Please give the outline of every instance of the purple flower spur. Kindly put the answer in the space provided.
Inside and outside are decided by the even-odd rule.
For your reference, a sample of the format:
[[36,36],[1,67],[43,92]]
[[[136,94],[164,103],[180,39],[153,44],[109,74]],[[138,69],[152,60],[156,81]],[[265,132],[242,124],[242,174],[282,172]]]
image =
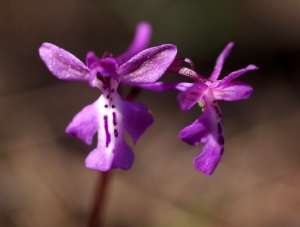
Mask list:
[[87,81],[91,87],[96,87],[100,89],[102,94],[98,100],[82,109],[73,119],[66,129],[67,133],[80,139],[91,146],[94,134],[98,131],[98,140],[97,147],[90,152],[85,162],[87,167],[102,171],[106,171],[112,168],[121,168],[125,170],[129,169],[132,165],[134,159],[134,155],[132,149],[127,143],[124,136],[125,129],[132,138],[135,144],[138,139],[153,122],[152,116],[147,108],[141,104],[122,100],[117,90],[120,83],[136,86],[140,84],[145,84],[151,87],[151,83],[157,81],[165,72],[176,56],[177,50],[176,46],[171,44],[166,44],[146,49],[151,35],[151,26],[147,23],[143,22],[138,24],[134,40],[125,53],[115,58],[110,53],[106,53],[100,58],[96,58],[94,52],[89,52],[86,57],[86,64],[83,63],[72,54],[50,43],[43,43],[39,50],[40,56],[48,68],[54,75],[60,79],[70,81]]

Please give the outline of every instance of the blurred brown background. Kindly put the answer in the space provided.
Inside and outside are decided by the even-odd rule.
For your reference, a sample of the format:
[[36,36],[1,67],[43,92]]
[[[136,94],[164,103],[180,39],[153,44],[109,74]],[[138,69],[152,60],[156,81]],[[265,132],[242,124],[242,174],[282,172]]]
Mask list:
[[[193,0],[189,1],[169,0],[114,0],[110,1],[90,0],[0,0],[0,227],[79,227],[87,225],[96,183],[100,173],[85,168],[84,159],[92,148],[64,133],[65,128],[77,112],[98,98],[100,92],[84,83],[71,83],[60,81],[51,75],[39,57],[38,48],[44,42],[51,42],[69,51],[84,61],[86,52],[93,49],[100,57],[105,50],[118,55],[126,49],[133,37],[135,26],[140,20],[148,20],[153,26],[153,36],[151,46],[174,42],[179,48],[178,57],[190,57],[200,73],[208,76],[212,71],[216,57],[230,40],[237,43],[225,64],[222,76],[251,63],[259,66],[260,70],[247,73],[239,79],[252,84],[256,90],[250,99],[231,103],[220,102],[224,116],[226,139],[226,148],[222,161],[213,175],[208,177],[195,170],[191,160],[201,151],[201,147],[190,147],[177,138],[178,132],[197,118],[201,112],[197,106],[187,112],[181,112],[176,102],[176,90],[160,94],[144,90],[136,100],[147,105],[153,112],[155,123],[142,137],[134,148],[136,158],[133,168],[128,171],[115,170],[109,191],[105,222],[107,227],[200,227],[267,227],[300,227],[300,105],[299,101],[300,69],[300,2],[296,0],[247,0],[241,1]],[[166,75],[164,80],[175,81],[181,79],[173,75]]]

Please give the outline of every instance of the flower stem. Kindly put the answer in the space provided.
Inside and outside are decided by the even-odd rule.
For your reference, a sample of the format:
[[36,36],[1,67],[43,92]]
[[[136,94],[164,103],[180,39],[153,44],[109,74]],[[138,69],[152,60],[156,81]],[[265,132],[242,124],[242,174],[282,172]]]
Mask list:
[[[105,172],[100,172],[100,177],[97,185],[96,186],[96,190],[95,197],[93,205],[90,219],[88,227],[100,227],[104,226],[103,216],[104,210],[105,200],[107,192],[108,185],[111,180],[112,175],[112,171],[107,171]],[[142,89],[137,87],[133,87],[126,97],[125,96],[124,100],[129,101],[133,101],[142,90]]]
[[100,172],[100,178],[96,187],[96,192],[94,201],[91,215],[89,225],[89,227],[98,227],[103,226],[103,210],[105,201],[104,201],[110,178],[111,178],[112,173],[111,171],[108,171],[104,172]]

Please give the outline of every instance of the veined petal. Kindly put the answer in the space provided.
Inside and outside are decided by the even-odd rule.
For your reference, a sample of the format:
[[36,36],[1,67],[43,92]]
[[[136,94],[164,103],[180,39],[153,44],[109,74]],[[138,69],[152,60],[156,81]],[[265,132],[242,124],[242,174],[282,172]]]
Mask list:
[[194,159],[194,165],[196,169],[208,175],[212,174],[220,160],[224,149],[224,139],[222,122],[221,115],[221,111],[219,107],[215,101],[211,101],[213,100],[212,94],[207,94],[211,97],[204,97],[205,104],[204,109],[204,113],[192,124],[183,129],[180,133],[179,136],[182,140],[192,145],[198,145],[200,142],[205,143],[202,153]]
[[141,88],[150,90],[154,91],[161,92],[168,90],[175,89],[180,91],[184,91],[193,85],[192,83],[188,83],[184,82],[180,83],[169,83],[159,82],[155,82],[153,83],[137,84],[136,86]]
[[123,54],[116,58],[118,59],[119,65],[121,65],[137,54],[143,50],[148,46],[151,36],[152,29],[150,24],[146,22],[141,22],[137,25],[136,29],[135,36],[133,41],[127,50]]
[[139,53],[122,65],[119,68],[117,72],[122,78],[122,82],[127,84],[134,85],[141,83],[150,83],[154,82],[160,78],[174,59],[176,55],[177,51],[177,46],[170,44],[164,44],[164,45],[153,47],[145,50]]
[[52,44],[48,43],[43,43],[39,50],[39,52],[40,56],[48,68],[54,75],[60,79],[65,80],[78,80],[87,80],[88,78],[89,71],[90,71],[80,60],[70,53]]
[[233,101],[237,100],[244,99],[248,98],[252,93],[253,92],[253,88],[251,86],[241,82],[235,81],[233,81],[226,84],[226,87],[217,87],[213,89],[213,93],[216,100],[220,100]]
[[217,83],[216,82],[216,86],[221,86],[225,85],[226,87],[226,84],[230,82],[236,78],[247,72],[251,70],[255,70],[259,68],[254,65],[251,64],[246,67],[242,69],[240,69],[231,73],[225,77]]
[[147,108],[147,107],[141,104],[133,102],[126,101],[122,101],[122,114],[125,128],[133,139],[134,143],[136,143],[138,139],[153,122],[153,118],[150,112]]
[[219,76],[222,69],[224,63],[231,50],[234,45],[233,41],[232,43],[231,41],[224,49],[218,57],[217,61],[216,62],[214,70],[211,75],[209,79],[209,81],[213,82],[213,81],[217,80]]
[[200,101],[203,96],[205,91],[208,89],[209,89],[207,85],[203,83],[199,82],[195,82],[192,86],[187,89],[179,94],[177,97],[180,106],[182,110],[186,110],[190,109],[193,105]]
[[98,100],[92,104],[87,106],[76,115],[66,129],[66,133],[70,135],[74,136],[82,140],[89,145],[93,144],[92,143],[92,139],[94,135],[98,130],[99,126],[99,111],[97,105],[97,103],[100,101]]

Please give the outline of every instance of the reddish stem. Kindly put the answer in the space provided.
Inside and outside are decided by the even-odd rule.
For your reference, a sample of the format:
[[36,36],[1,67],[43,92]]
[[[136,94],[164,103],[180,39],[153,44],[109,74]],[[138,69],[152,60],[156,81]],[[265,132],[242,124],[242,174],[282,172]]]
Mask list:
[[89,225],[89,227],[98,227],[103,226],[103,217],[104,209],[105,197],[109,181],[111,177],[112,173],[109,171],[105,172],[102,172],[99,174],[100,178],[96,187],[96,192],[94,201],[91,215]]

